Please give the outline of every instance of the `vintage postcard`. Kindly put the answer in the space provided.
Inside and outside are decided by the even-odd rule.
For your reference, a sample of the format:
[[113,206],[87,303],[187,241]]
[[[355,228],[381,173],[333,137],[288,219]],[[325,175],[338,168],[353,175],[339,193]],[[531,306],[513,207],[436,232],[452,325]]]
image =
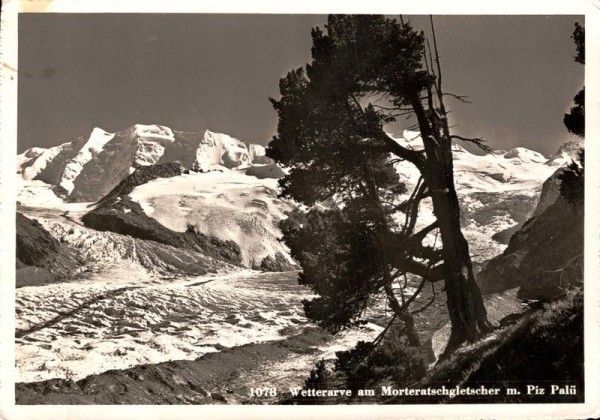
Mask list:
[[587,1],[482,5],[469,2],[393,2],[273,4],[108,1],[9,1],[2,8],[1,204],[2,222],[1,418],[326,418],[587,418],[600,415],[598,183],[600,3]]

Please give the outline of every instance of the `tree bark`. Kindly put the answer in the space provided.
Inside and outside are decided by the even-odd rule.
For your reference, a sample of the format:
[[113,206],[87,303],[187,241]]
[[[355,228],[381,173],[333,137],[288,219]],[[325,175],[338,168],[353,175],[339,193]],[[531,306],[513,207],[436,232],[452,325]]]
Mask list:
[[421,342],[414,323],[414,319],[407,309],[402,307],[395,296],[391,284],[386,284],[384,288],[391,308],[398,318],[404,323],[406,336],[410,345],[419,349],[421,349]]
[[[432,189],[433,208],[439,224],[439,229],[443,247],[445,286],[447,297],[447,306],[452,327],[449,341],[442,357],[445,358],[465,341],[472,342],[491,330],[491,326],[487,319],[487,312],[485,308],[480,290],[475,280],[468,244],[461,230],[460,223],[460,210],[452,173],[452,161],[445,160],[433,165],[438,167],[430,167],[432,182],[435,186]],[[447,170],[443,172],[438,169],[445,166]]]
[[460,207],[454,183],[452,141],[447,124],[445,110],[442,103],[441,107],[442,117],[439,116],[434,108],[425,110],[420,98],[418,90],[413,90],[409,96],[417,118],[426,153],[426,165],[422,174],[429,188],[442,242],[443,268],[445,276],[445,286],[447,297],[447,305],[451,326],[451,334],[445,350],[440,358],[445,358],[463,343],[475,341],[482,335],[490,331],[492,327],[487,318],[487,313],[480,290],[475,280],[468,244],[462,232],[460,224]]

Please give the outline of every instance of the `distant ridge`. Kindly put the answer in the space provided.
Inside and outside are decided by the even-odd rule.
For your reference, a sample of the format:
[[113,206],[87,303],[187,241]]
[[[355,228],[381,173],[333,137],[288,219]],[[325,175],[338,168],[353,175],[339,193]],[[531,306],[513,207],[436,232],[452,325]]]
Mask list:
[[253,163],[268,164],[274,163],[265,156],[265,147],[239,140],[224,134],[211,132],[207,129],[204,133],[176,131],[166,126],[137,124],[115,133],[110,133],[95,127],[89,135],[82,136],[70,142],[46,149],[37,147],[28,150],[18,156],[17,171],[26,180],[39,180],[55,186],[55,192],[69,201],[82,202],[95,201],[103,197],[121,181],[140,167],[171,162],[179,162],[187,168],[201,172],[206,172],[247,166]]

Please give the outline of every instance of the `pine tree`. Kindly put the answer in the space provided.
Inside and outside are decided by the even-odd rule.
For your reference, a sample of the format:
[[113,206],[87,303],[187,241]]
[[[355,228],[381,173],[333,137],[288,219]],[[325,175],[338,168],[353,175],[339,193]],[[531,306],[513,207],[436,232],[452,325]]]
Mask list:
[[565,114],[563,121],[569,132],[583,138],[585,135],[585,88],[582,88],[574,97],[574,102],[575,106],[571,107],[570,112]]
[[[427,49],[424,35],[413,30],[410,25],[380,16],[333,16],[329,17],[325,32],[318,28],[313,30],[312,62],[302,69],[291,70],[280,82],[281,100],[270,99],[279,116],[278,133],[269,146],[267,154],[291,170],[281,182],[284,194],[309,206],[318,202],[333,201],[338,205],[327,211],[310,215],[306,224],[286,233],[286,240],[304,269],[300,282],[312,286],[321,297],[305,304],[307,316],[333,329],[352,324],[367,306],[369,297],[384,293],[395,316],[404,322],[406,332],[418,346],[410,308],[417,295],[428,282],[444,281],[452,332],[445,354],[449,354],[465,341],[474,341],[490,329],[484,304],[473,273],[468,244],[460,228],[460,213],[453,175],[452,143],[456,138],[482,145],[481,139],[468,139],[450,134],[442,87],[442,75],[435,37],[433,50]],[[402,115],[415,118],[425,149],[417,151],[402,146],[386,134],[382,127]],[[421,178],[408,200],[400,203],[395,200],[403,188],[392,166],[397,160],[407,160],[419,170]],[[415,228],[420,203],[427,198],[431,200],[437,221],[417,232]],[[416,294],[405,296],[399,280],[407,275],[421,276],[422,280]],[[441,237],[442,247],[424,245],[423,240],[436,232]],[[397,221],[403,212],[403,224]]]
[[[570,163],[564,171],[558,176],[561,181],[560,190],[562,196],[568,201],[573,204],[582,203],[584,196],[584,150],[579,151],[579,163],[574,161]],[[575,106],[572,107],[569,113],[565,114],[563,121],[568,131],[582,138],[585,138],[585,88],[583,88],[575,95],[574,100]],[[575,62],[585,65],[585,30],[580,24],[576,23],[572,37],[575,42],[577,54],[575,57]]]

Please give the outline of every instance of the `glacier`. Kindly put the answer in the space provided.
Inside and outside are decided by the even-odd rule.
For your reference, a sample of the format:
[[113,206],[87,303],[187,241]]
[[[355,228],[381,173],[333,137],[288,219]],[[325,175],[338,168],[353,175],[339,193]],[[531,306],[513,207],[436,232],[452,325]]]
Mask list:
[[[31,148],[18,156],[18,210],[29,218],[37,220],[43,228],[87,263],[69,278],[47,284],[39,284],[17,289],[17,328],[24,335],[16,340],[18,380],[28,382],[57,377],[77,379],[108,370],[177,359],[191,360],[226,347],[273,340],[285,340],[310,325],[302,312],[301,299],[310,297],[310,291],[295,283],[297,272],[261,273],[255,270],[263,258],[279,254],[290,259],[277,226],[297,204],[279,198],[277,180],[287,172],[265,156],[265,147],[207,130],[199,133],[179,131],[158,124],[138,124],[113,134],[96,127],[90,134],[52,148]],[[462,211],[462,228],[469,243],[476,270],[504,251],[507,245],[493,236],[520,225],[534,212],[543,182],[570,160],[577,146],[566,145],[550,158],[524,148],[477,155],[457,144],[453,146],[455,180]],[[144,182],[114,199],[135,202],[147,216],[171,231],[180,233],[191,228],[204,235],[238,244],[243,260],[240,267],[191,250],[108,231],[99,231],[85,226],[81,221],[110,191],[139,169],[169,162],[180,162],[189,172]],[[320,356],[333,357],[335,350],[352,347],[357,339],[371,339],[381,331],[381,326],[370,323],[363,329],[325,344],[319,353],[288,361],[302,374]],[[414,187],[420,174],[406,161],[395,165],[402,181]],[[418,133],[408,132],[391,138],[412,149],[423,148]],[[419,214],[419,224],[428,224],[433,216],[430,203],[425,202]],[[71,317],[48,324],[57,313],[72,313]],[[376,309],[384,317],[384,307]]]

